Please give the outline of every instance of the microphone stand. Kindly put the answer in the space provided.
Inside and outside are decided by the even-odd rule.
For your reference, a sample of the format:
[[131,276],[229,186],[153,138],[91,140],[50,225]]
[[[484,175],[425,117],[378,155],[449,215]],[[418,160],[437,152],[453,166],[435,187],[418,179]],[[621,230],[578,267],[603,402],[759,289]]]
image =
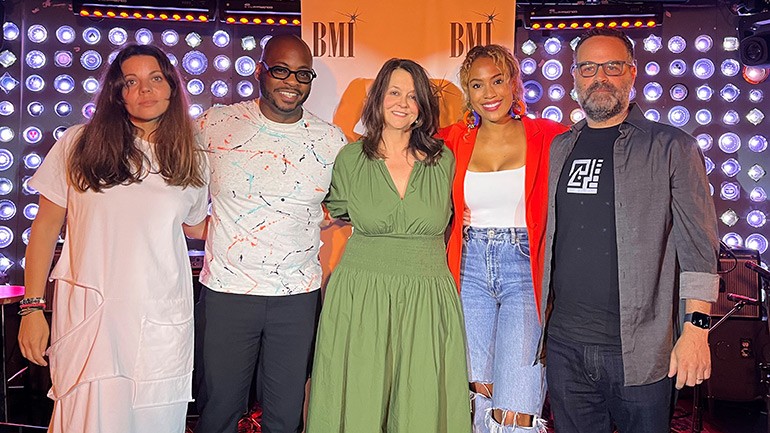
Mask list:
[[[701,433],[702,429],[702,416],[701,393],[701,384],[696,384],[693,388],[693,403],[692,424],[691,433]],[[725,314],[722,318],[709,328],[708,332],[709,334],[723,323],[728,318],[742,309],[748,303],[743,300],[738,300],[734,305],[732,309]]]

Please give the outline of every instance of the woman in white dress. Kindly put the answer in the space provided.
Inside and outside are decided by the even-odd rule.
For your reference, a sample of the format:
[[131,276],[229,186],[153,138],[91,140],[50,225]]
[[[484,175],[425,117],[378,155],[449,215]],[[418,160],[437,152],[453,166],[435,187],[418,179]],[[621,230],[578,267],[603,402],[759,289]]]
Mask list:
[[[70,127],[53,147],[29,184],[39,192],[39,210],[27,248],[25,276],[26,294],[21,306],[22,320],[18,336],[22,354],[34,364],[45,365],[48,356],[53,384],[48,396],[55,401],[49,432],[110,433],[146,432],[183,433],[187,403],[191,398],[193,315],[192,279],[184,234],[203,230],[207,207],[207,169],[205,155],[196,143],[179,74],[162,51],[154,46],[129,45],[119,53],[104,75],[94,117],[85,125]],[[49,277],[56,282],[54,300],[43,299],[52,257],[66,215],[66,236],[60,259]],[[46,350],[50,328],[41,310],[52,300],[51,346]]]

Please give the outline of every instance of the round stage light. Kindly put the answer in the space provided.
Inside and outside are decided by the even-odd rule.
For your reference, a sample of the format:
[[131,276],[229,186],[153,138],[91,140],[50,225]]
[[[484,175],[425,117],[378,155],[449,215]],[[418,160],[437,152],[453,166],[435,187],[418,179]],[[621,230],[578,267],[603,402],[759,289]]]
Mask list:
[[204,110],[202,106],[198,104],[193,104],[189,106],[188,112],[192,118],[196,118],[202,114],[203,114]]
[[230,58],[225,55],[219,55],[214,58],[213,63],[215,69],[220,72],[226,72],[230,68],[231,64]]
[[765,253],[768,247],[768,241],[766,237],[758,233],[754,233],[747,236],[745,243],[746,247],[757,251],[761,254]]
[[696,38],[694,43],[696,50],[703,53],[708,52],[713,46],[713,40],[710,36],[706,35],[701,35]]
[[732,132],[729,132],[722,134],[718,140],[718,145],[720,149],[724,152],[729,154],[734,153],[741,148],[741,141],[738,135]]
[[25,245],[28,245],[31,232],[31,227],[26,229],[22,232],[22,240]]
[[38,212],[39,208],[38,209],[38,204],[34,203],[30,203],[25,206],[22,213],[28,220],[34,220]]
[[578,122],[584,119],[585,118],[585,114],[582,109],[578,108],[574,108],[570,113],[570,119],[573,124]]
[[102,58],[100,54],[96,51],[92,50],[86,50],[81,56],[80,61],[82,66],[87,70],[92,71],[97,69],[101,66],[102,62]]
[[[551,37],[546,40],[543,45],[544,49],[548,54],[553,55],[558,54],[562,47],[562,43],[559,39],[555,37]],[[532,55],[530,53],[526,55]]]
[[54,140],[59,140],[63,135],[67,128],[68,127],[63,126],[59,126],[54,129],[52,133]]
[[229,91],[229,88],[225,81],[221,80],[215,80],[212,84],[210,89],[212,94],[216,97],[221,98],[226,96]]
[[649,120],[654,122],[658,122],[660,119],[660,113],[655,109],[649,109],[644,112],[644,116]]
[[552,84],[548,89],[548,94],[549,98],[553,101],[559,101],[565,97],[566,91],[562,85],[558,84]]
[[662,48],[662,38],[658,36],[654,35],[650,35],[643,40],[643,46],[645,51],[652,53],[656,52]]
[[204,91],[205,87],[204,83],[199,79],[191,79],[187,84],[187,90],[190,94],[195,96],[200,95]]
[[15,133],[14,132],[10,127],[4,126],[0,126],[0,142],[4,142],[6,143],[11,141],[15,137]]
[[251,57],[247,56],[242,56],[235,60],[235,69],[238,74],[242,76],[249,76],[255,73],[256,67],[256,63]]
[[237,92],[240,96],[245,98],[249,97],[253,94],[254,88],[253,84],[249,81],[243,80],[238,83],[236,87]]
[[537,63],[534,59],[530,58],[524,58],[520,63],[520,69],[523,75],[530,75],[534,73],[537,69]]
[[685,50],[686,46],[686,42],[684,38],[680,36],[675,36],[669,39],[668,46],[669,51],[675,54],[680,54]]
[[47,38],[47,30],[44,26],[39,24],[35,24],[30,26],[27,31],[27,34],[30,41],[36,43],[40,43],[44,42]]
[[703,152],[710,150],[713,146],[713,138],[710,134],[706,133],[701,133],[696,136],[697,143],[700,148]]
[[704,163],[705,169],[707,174],[711,174],[715,168],[715,164],[713,162],[709,157],[705,156],[704,159]]
[[27,105],[27,111],[31,116],[36,117],[40,116],[44,111],[44,105],[41,103],[37,101],[33,101]]
[[120,27],[116,27],[111,29],[108,33],[108,39],[112,45],[120,46],[126,43],[128,39],[128,35],[126,30]]
[[550,119],[556,122],[561,122],[563,118],[563,113],[558,107],[554,106],[548,106],[542,110],[541,116],[544,118]]
[[162,32],[161,37],[161,41],[167,46],[175,46],[179,41],[179,36],[177,32],[171,29],[169,29]]
[[748,148],[752,151],[757,153],[762,152],[766,150],[768,146],[768,142],[767,138],[762,135],[755,135],[748,139]]
[[81,113],[83,117],[87,119],[91,119],[96,110],[96,106],[94,103],[90,102],[85,104],[84,104],[81,110]]
[[529,80],[523,83],[523,94],[526,104],[532,104],[538,102],[542,98],[543,94],[543,89],[542,85],[538,82],[534,80]]
[[13,189],[13,183],[10,179],[3,177],[1,178],[0,179],[0,195],[8,195]]
[[135,33],[135,39],[138,44],[143,45],[147,45],[152,43],[154,38],[153,39],[153,34],[149,29],[145,28],[139,28]]
[[93,94],[94,93],[98,90],[99,86],[99,82],[96,78],[92,77],[88,77],[82,82],[82,86],[85,92],[89,94]]
[[[721,185],[720,192],[720,196],[723,200],[736,201],[740,198],[740,185],[734,182],[725,182]],[[724,213],[721,218],[724,223],[730,226],[734,225],[737,219],[737,215],[733,213],[733,215],[729,215],[725,216]]]
[[696,77],[700,79],[707,79],[713,76],[715,69],[715,65],[710,59],[702,58],[695,61],[693,65],[693,72]]
[[64,101],[60,101],[54,106],[54,110],[59,117],[64,117],[69,115],[72,111],[72,105],[68,102]]
[[42,140],[43,136],[42,132],[39,128],[34,126],[30,126],[25,129],[22,134],[25,141],[29,144],[37,144]]
[[653,61],[649,62],[645,65],[645,71],[648,76],[656,76],[660,71],[660,67],[658,63]]
[[182,65],[185,71],[193,75],[199,75],[206,71],[207,67],[207,58],[202,52],[198,51],[190,51],[184,55],[182,61]]
[[643,91],[644,96],[647,101],[656,101],[662,96],[663,92],[663,88],[659,83],[655,82],[650,82],[644,86]]
[[101,34],[99,30],[93,27],[89,27],[84,29],[82,33],[83,40],[88,44],[91,45],[97,44],[101,39]]
[[230,42],[230,36],[225,30],[219,30],[213,33],[212,39],[213,43],[218,47],[223,48],[227,46]]
[[723,75],[729,77],[736,76],[740,72],[741,68],[739,63],[734,59],[727,59],[722,62],[720,69]]
[[5,199],[0,200],[0,220],[8,220],[12,218],[16,215],[16,206],[12,201]]
[[9,101],[0,101],[0,115],[4,116],[8,116],[12,115],[15,111],[15,108],[13,104]]
[[71,52],[62,50],[55,52],[54,57],[54,62],[55,66],[60,67],[70,67],[73,62],[73,56]]
[[0,149],[0,171],[5,171],[13,165],[14,159],[13,155],[9,150],[5,149]]
[[670,124],[677,127],[681,127],[688,123],[690,119],[690,113],[685,107],[681,106],[674,106],[669,110],[668,115],[668,119]]
[[713,90],[710,86],[704,84],[696,88],[696,98],[702,101],[709,101],[713,95],[714,91]]
[[71,92],[75,88],[75,84],[74,80],[71,76],[66,74],[63,74],[56,77],[53,84],[55,89],[60,93],[67,94]]
[[727,125],[733,126],[739,123],[740,117],[740,115],[734,110],[728,110],[723,116],[722,121]]
[[733,102],[737,99],[740,94],[740,89],[731,83],[727,83],[720,91],[720,96],[727,102]]
[[679,59],[674,59],[669,65],[669,73],[674,76],[678,77],[682,76],[686,73],[687,69],[687,64],[683,60]]
[[562,63],[555,59],[551,59],[543,63],[542,69],[542,73],[545,78],[552,81],[560,78],[563,72],[563,68]]
[[31,178],[31,176],[25,176],[22,181],[22,189],[25,195],[35,195],[39,192],[33,188],[29,185],[29,181]]
[[74,29],[69,26],[65,25],[59,27],[56,31],[56,36],[58,41],[65,44],[74,42],[76,37],[76,33]]
[[42,164],[43,158],[34,152],[28,154],[23,157],[23,162],[26,168],[31,169],[37,169]]
[[758,103],[762,101],[763,99],[763,91],[759,89],[751,89],[749,93],[749,100],[754,103]]
[[34,69],[39,69],[43,67],[46,63],[46,56],[41,51],[35,50],[31,50],[25,55],[26,64],[30,67]]
[[749,66],[744,66],[742,75],[744,80],[750,84],[757,85],[763,82],[767,79],[768,73],[768,69],[764,68],[755,67]]
[[177,58],[176,57],[173,53],[166,53],[166,55],[172,65],[177,66],[178,62]]
[[5,226],[0,226],[0,248],[6,248],[12,244],[14,238],[13,231],[9,228]]
[[17,25],[11,22],[5,22],[3,25],[3,36],[5,40],[9,41],[13,41],[17,39],[20,33],[20,31]]
[[683,101],[688,95],[688,88],[683,84],[679,83],[672,86],[669,92],[671,97],[674,101]]

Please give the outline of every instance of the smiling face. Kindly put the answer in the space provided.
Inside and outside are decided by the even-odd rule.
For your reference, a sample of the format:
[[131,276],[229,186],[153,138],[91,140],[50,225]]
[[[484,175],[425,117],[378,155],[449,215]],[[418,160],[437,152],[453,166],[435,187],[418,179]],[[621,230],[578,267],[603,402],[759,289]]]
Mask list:
[[256,74],[259,81],[260,95],[259,105],[262,112],[268,119],[281,123],[293,123],[299,121],[302,115],[302,105],[310,95],[311,83],[304,84],[297,81],[295,74],[291,74],[284,80],[273,78],[268,71],[264,64],[270,67],[281,66],[293,71],[312,71],[312,57],[308,47],[300,39],[292,37],[280,37],[276,36],[268,42],[263,57]]
[[416,97],[416,93],[412,76],[404,69],[399,68],[392,71],[383,99],[383,112],[384,128],[403,131],[407,131],[411,129],[412,125],[417,119],[419,115],[419,109]]
[[509,112],[513,104],[513,88],[511,82],[491,57],[478,57],[472,64],[468,73],[468,95],[470,104],[474,111],[479,114],[484,122],[498,123],[507,121],[511,119]]
[[[629,105],[630,91],[636,76],[636,66],[623,66],[623,73],[618,76],[607,76],[602,67],[599,67],[595,76],[586,78],[581,76],[577,69],[573,71],[574,83],[578,97],[578,101],[586,116],[589,126],[596,127],[607,127],[617,125],[625,119]],[[610,61],[632,62],[625,44],[617,38],[609,36],[593,36],[580,45],[576,54],[576,64],[589,61],[599,64]]]
[[135,55],[125,60],[121,65],[121,69],[124,82],[122,93],[125,108],[132,123],[142,130],[143,136],[147,136],[156,129],[159,118],[168,110],[171,94],[171,86],[164,75],[156,58],[148,55]]

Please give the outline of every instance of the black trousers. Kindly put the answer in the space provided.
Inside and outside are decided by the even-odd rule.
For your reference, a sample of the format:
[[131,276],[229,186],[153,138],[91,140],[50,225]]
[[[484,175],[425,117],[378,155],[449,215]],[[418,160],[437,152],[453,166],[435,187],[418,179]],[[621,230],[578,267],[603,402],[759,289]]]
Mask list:
[[195,433],[236,433],[238,420],[247,409],[249,392],[256,367],[260,378],[261,404],[263,409],[262,428],[263,433],[296,433],[302,431],[302,409],[320,308],[320,290],[289,296],[260,296],[220,293],[204,287],[201,292],[198,308],[200,324],[196,342],[200,351],[202,366],[197,373],[199,386],[197,403],[200,416]]

